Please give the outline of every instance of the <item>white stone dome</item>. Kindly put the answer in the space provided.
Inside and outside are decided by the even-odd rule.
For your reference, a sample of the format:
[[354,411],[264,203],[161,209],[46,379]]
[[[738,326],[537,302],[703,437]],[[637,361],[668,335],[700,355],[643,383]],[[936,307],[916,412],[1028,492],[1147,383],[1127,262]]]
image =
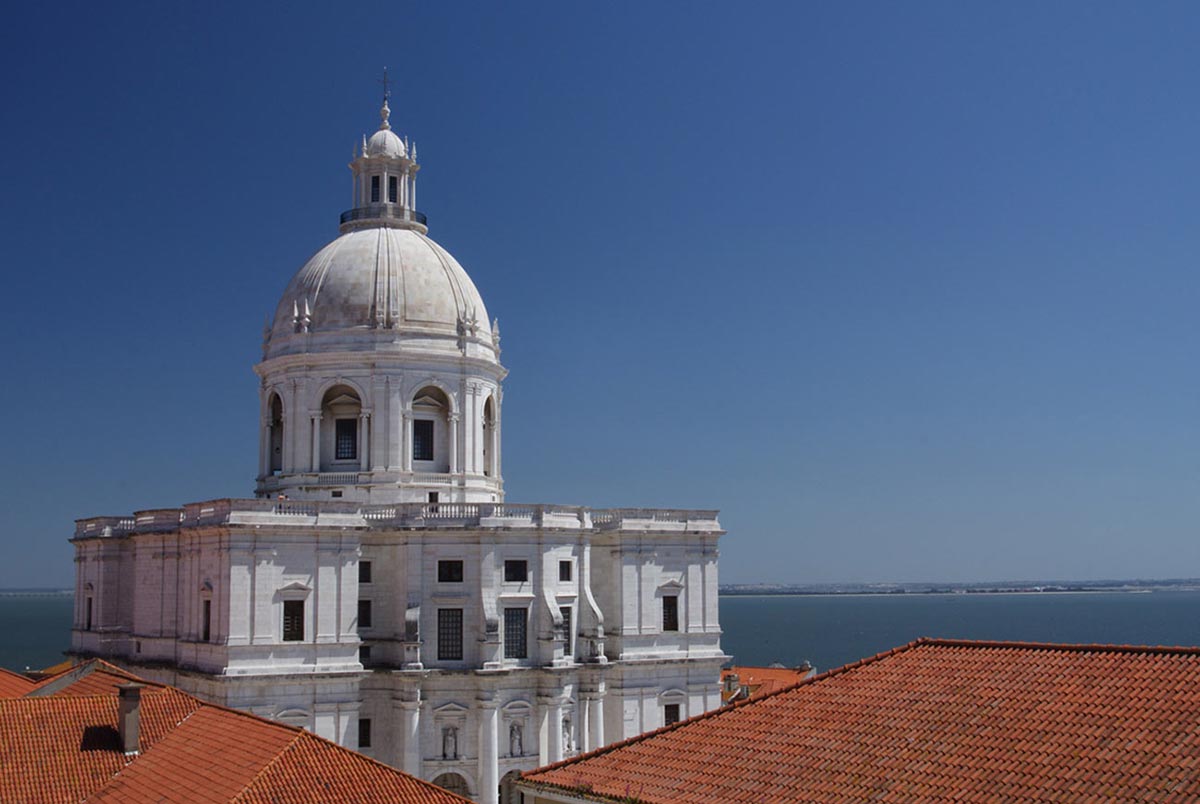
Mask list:
[[[377,343],[396,343],[405,336],[417,336],[428,343],[469,341],[471,348],[453,347],[496,361],[495,344],[485,305],[476,287],[462,266],[439,244],[415,229],[380,226],[348,231],[317,252],[291,279],[277,307],[267,343],[267,357],[286,353],[369,348],[382,348]],[[379,337],[362,339],[373,330]]]
[[406,150],[403,142],[390,128],[382,128],[374,133],[367,141],[365,151],[365,156],[374,157],[401,158],[406,156]]

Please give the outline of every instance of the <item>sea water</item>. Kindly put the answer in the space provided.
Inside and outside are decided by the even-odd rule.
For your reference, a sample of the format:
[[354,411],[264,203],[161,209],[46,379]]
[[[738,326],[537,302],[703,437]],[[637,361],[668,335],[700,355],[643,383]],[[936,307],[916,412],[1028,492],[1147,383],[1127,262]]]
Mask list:
[[[792,667],[807,660],[823,671],[905,644],[922,636],[964,639],[1167,645],[1200,645],[1200,592],[1154,592],[1136,593],[930,594],[881,595],[723,596],[721,602],[722,648],[740,665],[765,665],[776,661]],[[45,667],[61,661],[69,643],[73,602],[71,596],[0,595],[0,666],[17,670]]]

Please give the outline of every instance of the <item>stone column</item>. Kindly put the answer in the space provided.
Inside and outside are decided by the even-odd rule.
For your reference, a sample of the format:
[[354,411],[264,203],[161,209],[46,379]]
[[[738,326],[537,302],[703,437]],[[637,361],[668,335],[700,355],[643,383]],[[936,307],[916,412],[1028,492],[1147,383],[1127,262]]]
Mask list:
[[420,706],[420,700],[403,700],[396,702],[401,714],[400,721],[400,740],[402,748],[402,756],[401,767],[405,772],[415,776],[421,777],[420,724],[419,720]]
[[605,744],[604,731],[604,712],[603,703],[605,691],[602,682],[592,693],[585,693],[584,697],[587,721],[587,730],[584,737],[585,741],[584,751],[590,751],[601,747]]
[[498,804],[499,771],[498,764],[498,717],[497,702],[491,697],[478,701],[480,718],[478,764],[479,792],[476,800],[481,804]]
[[551,704],[547,706],[549,721],[549,728],[547,738],[548,763],[558,762],[563,759],[563,707],[561,698],[555,698]]
[[457,413],[449,413],[447,419],[447,424],[449,432],[449,473],[454,474],[458,473],[459,462],[458,458],[459,432],[459,425],[462,417]]
[[260,425],[260,468],[259,473],[260,477],[265,477],[271,475],[270,466],[270,416],[262,418]]
[[310,418],[311,422],[310,426],[311,436],[310,459],[310,466],[309,471],[316,473],[320,471],[320,432],[321,416],[320,412],[310,412]]
[[366,472],[370,470],[369,454],[370,436],[370,414],[367,412],[361,412],[359,418],[359,457],[360,471]]
[[412,433],[412,411],[407,409],[402,411],[402,430],[400,439],[401,451],[401,465],[402,471],[408,472],[412,472],[412,449],[411,445]]

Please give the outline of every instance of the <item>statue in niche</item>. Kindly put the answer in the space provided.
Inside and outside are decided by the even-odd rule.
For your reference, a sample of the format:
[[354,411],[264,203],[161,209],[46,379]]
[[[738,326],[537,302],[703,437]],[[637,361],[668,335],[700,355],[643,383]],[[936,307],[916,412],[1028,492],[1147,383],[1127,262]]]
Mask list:
[[524,756],[523,743],[523,730],[519,722],[513,722],[510,726],[509,734],[510,748],[510,756],[517,757]]
[[458,759],[458,747],[457,728],[453,726],[448,726],[443,728],[442,735],[442,749],[443,759]]
[[571,725],[571,721],[569,717],[564,717],[562,724],[563,748],[564,755],[570,753],[572,745]]

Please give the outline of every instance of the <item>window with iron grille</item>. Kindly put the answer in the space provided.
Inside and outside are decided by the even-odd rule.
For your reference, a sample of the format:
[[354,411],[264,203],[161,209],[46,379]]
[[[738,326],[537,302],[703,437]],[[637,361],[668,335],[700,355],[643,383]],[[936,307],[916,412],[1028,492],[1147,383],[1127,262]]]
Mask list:
[[371,203],[378,203],[380,199],[380,176],[371,176]]
[[358,628],[368,628],[372,627],[372,602],[369,600],[358,600]]
[[504,565],[504,582],[525,582],[528,578],[528,565],[526,560],[505,560]]
[[413,424],[413,460],[430,461],[434,460],[434,421],[425,419],[414,419]]
[[359,561],[359,584],[365,584],[372,583],[372,563],[369,561]]
[[463,660],[463,610],[459,608],[453,609],[438,609],[438,627],[437,634],[438,660]]
[[680,704],[676,703],[671,704],[666,704],[664,707],[664,725],[668,726],[678,722],[681,720],[680,711]]
[[396,176],[389,176],[388,185],[388,201],[391,203],[396,203],[398,198],[398,181]]
[[572,579],[572,562],[569,560],[559,561],[559,582],[570,582]]
[[563,620],[563,631],[566,642],[564,650],[566,653],[570,653],[572,638],[572,607],[568,606],[561,606],[560,609]]
[[283,641],[304,641],[304,600],[286,600],[283,604]]
[[679,630],[678,609],[678,596],[669,595],[662,598],[662,630],[665,632],[674,632]]
[[354,460],[357,456],[357,419],[336,419],[335,424],[335,460]]
[[368,718],[359,718],[358,725],[358,748],[371,748],[371,720]]
[[527,659],[527,608],[504,608],[504,657],[511,659]]
[[461,560],[439,560],[437,579],[439,583],[461,583],[464,579],[464,562]]

